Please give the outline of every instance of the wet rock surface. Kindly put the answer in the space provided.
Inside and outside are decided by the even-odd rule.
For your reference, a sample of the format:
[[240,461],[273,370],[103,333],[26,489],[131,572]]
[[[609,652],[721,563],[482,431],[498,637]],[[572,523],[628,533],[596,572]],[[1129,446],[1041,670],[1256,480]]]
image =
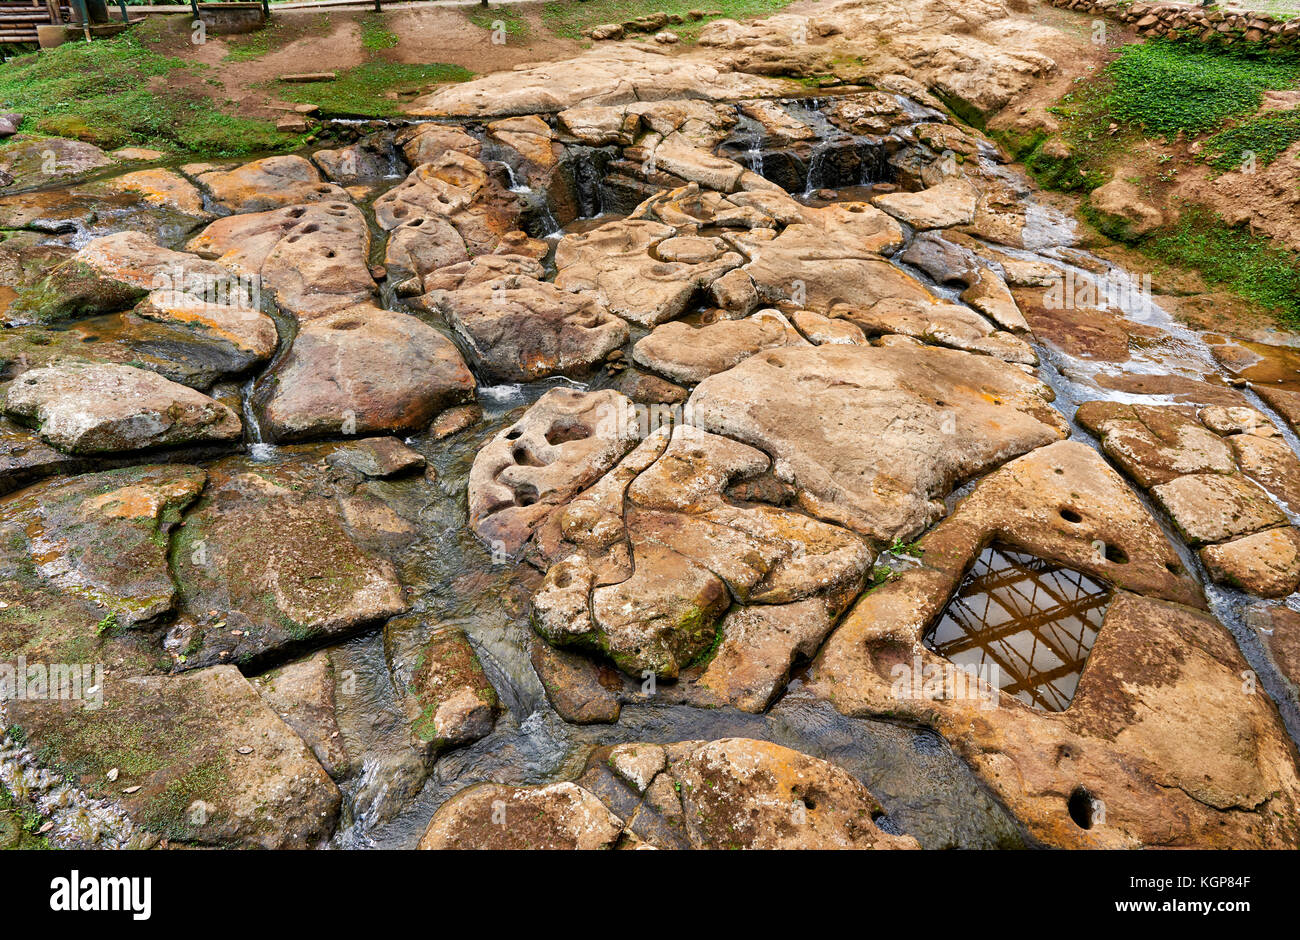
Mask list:
[[634,743],[596,752],[579,782],[524,789],[485,783],[460,793],[439,810],[422,838],[420,848],[545,849],[663,848],[668,849],[915,849],[915,840],[882,832],[874,822],[883,812],[874,797],[847,773],[833,765],[766,742],[732,738],[710,742],[687,741],[668,744]]
[[230,441],[240,438],[242,427],[239,417],[226,406],[206,396],[156,374],[129,366],[64,360],[50,367],[27,371],[8,387],[4,406],[6,414],[34,425],[44,441],[69,454],[113,453],[195,443]]
[[269,372],[257,393],[267,431],[282,441],[341,435],[414,430],[426,427],[439,413],[473,399],[474,380],[455,345],[438,331],[413,316],[361,304],[318,317],[300,328],[287,355]]
[[[30,760],[112,808],[101,824],[50,808],[59,844],[523,848],[1295,847],[1297,694],[1293,592],[1300,581],[1294,356],[1196,332],[1134,302],[1060,291],[1082,272],[1109,276],[980,132],[945,113],[991,114],[1049,69],[1036,26],[1015,27],[1018,52],[1008,52],[997,5],[897,9],[847,2],[834,13],[708,23],[697,51],[604,43],[576,58],[434,89],[409,108],[432,122],[351,132],[312,153],[172,168],[145,156],[123,174],[111,156],[68,144],[66,170],[1,195],[0,392],[0,659],[104,665],[104,708],[73,701],[0,703],[0,727],[21,727]],[[811,99],[806,86],[841,52],[863,63],[860,83]],[[39,171],[21,140],[0,150],[9,173]],[[887,29],[889,48],[857,38]]]

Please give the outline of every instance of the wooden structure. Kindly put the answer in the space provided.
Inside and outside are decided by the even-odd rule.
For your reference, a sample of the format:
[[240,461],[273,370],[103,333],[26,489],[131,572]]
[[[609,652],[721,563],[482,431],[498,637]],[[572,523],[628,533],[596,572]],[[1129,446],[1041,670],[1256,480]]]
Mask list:
[[37,42],[37,26],[70,23],[74,18],[71,4],[62,0],[0,0],[0,42]]

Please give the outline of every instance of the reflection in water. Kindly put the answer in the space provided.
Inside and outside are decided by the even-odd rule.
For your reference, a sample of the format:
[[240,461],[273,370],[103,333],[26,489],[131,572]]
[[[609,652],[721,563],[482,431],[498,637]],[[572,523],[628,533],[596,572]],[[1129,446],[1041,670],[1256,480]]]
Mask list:
[[959,666],[998,667],[1002,689],[1037,709],[1052,711],[1065,710],[1074,696],[1079,677],[1098,632],[1111,594],[1109,588],[1080,572],[1013,550],[992,546],[984,550],[939,621],[926,639],[926,646]]

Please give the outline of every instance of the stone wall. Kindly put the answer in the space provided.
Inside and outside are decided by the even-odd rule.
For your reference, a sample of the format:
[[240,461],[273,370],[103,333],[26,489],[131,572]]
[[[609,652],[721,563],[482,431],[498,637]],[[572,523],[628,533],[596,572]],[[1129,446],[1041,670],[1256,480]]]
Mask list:
[[1273,48],[1300,48],[1300,18],[1285,20],[1265,13],[1224,11],[1184,4],[1131,2],[1124,0],[1048,0],[1053,6],[1105,15],[1133,25],[1143,37],[1162,36],[1177,40],[1197,41],[1221,45],[1245,44]]

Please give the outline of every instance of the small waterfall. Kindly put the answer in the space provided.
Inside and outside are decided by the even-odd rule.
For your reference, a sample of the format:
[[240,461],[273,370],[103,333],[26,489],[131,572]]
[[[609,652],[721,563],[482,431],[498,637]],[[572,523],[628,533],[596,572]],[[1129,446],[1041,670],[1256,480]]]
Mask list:
[[761,134],[755,134],[750,140],[750,146],[744,156],[744,162],[748,169],[760,176],[764,176],[764,162],[762,148],[762,142],[763,138]]
[[607,156],[604,152],[585,147],[575,149],[573,164],[573,177],[575,194],[578,205],[579,218],[594,218],[604,213],[604,203],[600,183],[604,173],[604,164],[607,160]]
[[859,176],[856,184],[863,186],[893,181],[894,175],[882,147],[871,141],[865,140],[860,140],[856,148],[859,162]]
[[825,176],[827,162],[834,145],[824,142],[818,144],[814,149],[809,159],[807,176],[803,196],[810,196],[820,189],[827,188]]
[[531,189],[527,184],[520,181],[512,166],[508,162],[501,161],[501,166],[503,166],[506,172],[509,184],[509,191],[522,194],[530,193]]

